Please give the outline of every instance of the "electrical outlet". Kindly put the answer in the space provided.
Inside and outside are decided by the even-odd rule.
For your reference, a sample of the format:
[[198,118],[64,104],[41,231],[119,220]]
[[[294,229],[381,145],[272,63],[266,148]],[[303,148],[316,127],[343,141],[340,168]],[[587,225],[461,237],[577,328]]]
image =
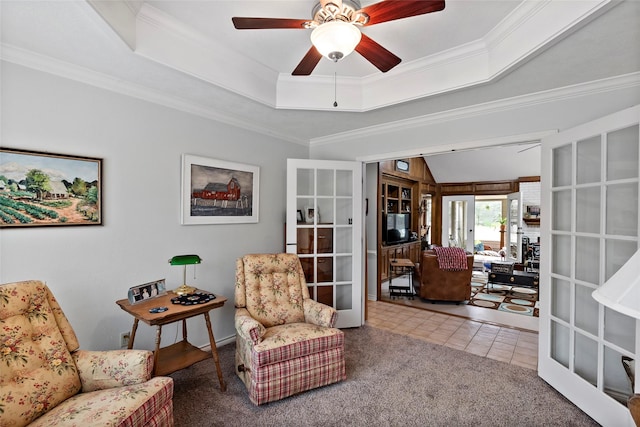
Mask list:
[[124,332],[123,331],[120,335],[120,347],[123,348],[127,348],[129,343],[130,337],[130,332],[128,331]]

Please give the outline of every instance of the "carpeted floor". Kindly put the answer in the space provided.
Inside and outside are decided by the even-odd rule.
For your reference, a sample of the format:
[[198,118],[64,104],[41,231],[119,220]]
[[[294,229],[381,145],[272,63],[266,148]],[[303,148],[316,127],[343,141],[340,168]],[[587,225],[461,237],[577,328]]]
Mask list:
[[249,400],[244,385],[234,373],[234,343],[218,349],[228,390],[220,392],[213,361],[207,360],[172,374],[175,381],[174,410],[176,427],[221,426],[478,426],[598,426],[595,422],[538,377],[533,371],[449,348],[428,343],[368,326],[345,330],[346,342],[347,380],[259,407],[254,406]]

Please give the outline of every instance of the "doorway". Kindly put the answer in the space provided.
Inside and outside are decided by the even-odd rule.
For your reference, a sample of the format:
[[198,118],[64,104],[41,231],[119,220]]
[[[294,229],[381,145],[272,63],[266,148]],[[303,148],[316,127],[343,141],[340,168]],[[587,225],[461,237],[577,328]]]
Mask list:
[[475,224],[474,247],[474,252],[491,250],[498,252],[504,245],[504,234],[501,226],[506,222],[504,221],[506,208],[506,195],[502,196],[475,196]]

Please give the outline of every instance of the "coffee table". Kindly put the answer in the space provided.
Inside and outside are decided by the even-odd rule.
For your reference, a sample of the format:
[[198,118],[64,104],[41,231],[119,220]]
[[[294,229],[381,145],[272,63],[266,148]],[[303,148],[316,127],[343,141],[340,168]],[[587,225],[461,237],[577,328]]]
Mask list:
[[[189,366],[195,363],[212,357],[215,363],[221,391],[226,391],[226,385],[223,378],[209,314],[210,310],[222,307],[227,300],[224,296],[216,295],[215,299],[201,304],[187,305],[173,304],[171,299],[177,297],[176,293],[170,292],[164,295],[134,304],[130,303],[128,299],[115,301],[122,309],[134,317],[134,321],[129,341],[128,348],[132,349],[139,321],[143,322],[150,326],[156,326],[156,335],[154,357],[154,376],[166,375]],[[187,341],[187,332],[186,319],[203,314],[208,332],[211,349],[211,354],[194,346]],[[182,341],[173,344],[163,348],[160,347],[162,326],[178,321],[182,321]],[[157,307],[167,307],[167,311],[156,313],[150,313],[149,310]]]
[[521,286],[537,288],[539,285],[539,274],[535,273],[516,270],[510,273],[489,272],[487,285],[490,284],[503,284],[517,286]]

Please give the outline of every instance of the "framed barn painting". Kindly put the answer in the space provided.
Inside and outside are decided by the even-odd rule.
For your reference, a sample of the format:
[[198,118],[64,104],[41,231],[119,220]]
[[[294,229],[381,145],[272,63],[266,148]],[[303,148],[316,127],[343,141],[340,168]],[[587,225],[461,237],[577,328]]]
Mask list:
[[182,223],[187,225],[204,224],[258,223],[259,192],[259,167],[255,166],[184,154],[182,161]]
[[21,228],[39,226],[102,225],[102,159],[5,148],[0,148],[0,228]]

